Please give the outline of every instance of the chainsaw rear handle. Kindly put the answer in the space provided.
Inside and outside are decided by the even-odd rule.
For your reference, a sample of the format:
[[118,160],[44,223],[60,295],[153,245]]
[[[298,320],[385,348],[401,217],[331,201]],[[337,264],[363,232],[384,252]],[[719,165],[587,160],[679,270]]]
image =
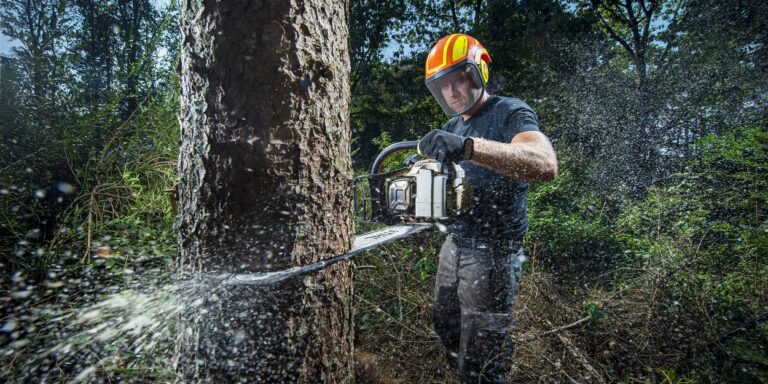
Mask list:
[[384,162],[389,156],[395,152],[403,150],[410,150],[417,149],[419,141],[404,141],[396,143],[390,145],[380,152],[378,156],[375,159],[372,165],[370,174],[373,175],[380,173],[380,169]]

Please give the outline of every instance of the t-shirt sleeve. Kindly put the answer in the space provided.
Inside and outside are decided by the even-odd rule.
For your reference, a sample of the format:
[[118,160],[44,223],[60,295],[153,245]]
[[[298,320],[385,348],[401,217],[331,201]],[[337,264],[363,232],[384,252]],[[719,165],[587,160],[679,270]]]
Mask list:
[[505,142],[509,142],[519,133],[527,131],[540,131],[538,118],[534,111],[527,105],[521,102],[520,105],[510,109],[504,123],[502,131],[502,135]]

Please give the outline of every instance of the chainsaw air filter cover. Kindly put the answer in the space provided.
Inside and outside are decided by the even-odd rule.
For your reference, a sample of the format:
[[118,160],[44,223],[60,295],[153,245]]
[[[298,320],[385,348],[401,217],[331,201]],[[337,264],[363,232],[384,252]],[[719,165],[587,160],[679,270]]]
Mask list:
[[399,178],[392,180],[388,180],[388,207],[391,212],[396,213],[407,213],[411,203],[411,198],[412,194],[415,194],[415,186],[411,183],[409,178]]

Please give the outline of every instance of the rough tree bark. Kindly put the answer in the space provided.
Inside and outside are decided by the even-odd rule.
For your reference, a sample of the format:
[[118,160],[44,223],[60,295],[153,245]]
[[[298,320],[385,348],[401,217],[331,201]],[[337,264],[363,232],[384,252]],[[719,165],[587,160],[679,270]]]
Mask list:
[[314,262],[348,250],[354,238],[349,211],[351,167],[348,109],[349,100],[348,3],[332,0],[278,1],[229,0],[219,2],[189,0],[181,2],[181,141],[179,197],[180,272],[200,277],[178,328],[177,367],[182,381],[237,382],[348,382],[352,380],[351,278],[347,264],[342,263],[310,276],[298,277],[270,287],[220,286],[210,276],[222,273],[246,273],[278,270]]

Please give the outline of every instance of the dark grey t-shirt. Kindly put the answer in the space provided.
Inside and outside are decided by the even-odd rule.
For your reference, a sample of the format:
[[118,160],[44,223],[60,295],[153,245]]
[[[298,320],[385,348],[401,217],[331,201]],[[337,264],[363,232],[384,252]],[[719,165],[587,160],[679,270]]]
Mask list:
[[[474,200],[473,208],[468,212],[457,219],[450,227],[450,232],[463,237],[473,237],[486,240],[505,241],[522,238],[527,230],[528,226],[526,211],[526,196],[528,188],[527,182],[508,177],[488,168],[483,167],[470,161],[461,161],[460,164],[465,171],[473,190]],[[516,98],[502,97],[493,95],[479,111],[466,121],[460,116],[456,116],[443,125],[443,130],[462,136],[468,136],[509,143],[516,134],[526,131],[539,131],[538,119],[534,111],[524,102]]]

